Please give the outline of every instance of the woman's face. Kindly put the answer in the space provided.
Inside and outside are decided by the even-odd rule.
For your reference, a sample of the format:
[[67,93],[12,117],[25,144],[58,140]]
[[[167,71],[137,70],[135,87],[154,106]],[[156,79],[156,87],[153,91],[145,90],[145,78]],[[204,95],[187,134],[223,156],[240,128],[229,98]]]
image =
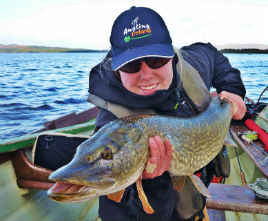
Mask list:
[[141,68],[138,72],[134,73],[129,73],[119,70],[119,72],[123,86],[128,90],[136,94],[141,95],[152,95],[158,90],[168,89],[172,82],[173,75],[172,62],[173,59],[170,59],[170,61],[162,67],[155,69],[150,68],[144,61],[142,61]]

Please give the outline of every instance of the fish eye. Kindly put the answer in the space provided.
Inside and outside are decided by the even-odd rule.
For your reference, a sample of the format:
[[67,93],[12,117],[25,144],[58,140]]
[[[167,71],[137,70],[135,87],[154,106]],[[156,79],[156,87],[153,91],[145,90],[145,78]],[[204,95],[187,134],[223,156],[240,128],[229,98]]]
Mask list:
[[93,158],[91,158],[93,157],[89,155],[87,156],[86,157],[87,161],[90,162],[91,162]]
[[225,105],[227,102],[223,100],[221,100],[220,103],[221,106]]
[[112,160],[113,158],[113,154],[111,149],[107,149],[102,152],[101,153],[101,157],[106,160]]

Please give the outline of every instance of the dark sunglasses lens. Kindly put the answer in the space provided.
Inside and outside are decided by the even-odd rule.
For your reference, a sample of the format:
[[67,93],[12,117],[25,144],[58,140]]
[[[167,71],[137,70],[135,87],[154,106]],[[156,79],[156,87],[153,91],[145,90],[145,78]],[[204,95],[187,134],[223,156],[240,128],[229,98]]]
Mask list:
[[141,60],[135,60],[133,61],[128,63],[123,66],[118,70],[120,70],[127,73],[134,73],[139,71],[140,69],[141,64]]
[[154,57],[151,57],[147,58],[135,60],[126,64],[119,69],[121,71],[128,73],[135,73],[139,71],[141,66],[141,62],[144,61],[145,61],[148,66],[153,69],[156,69],[161,67],[168,63],[170,60],[170,58],[164,58]]
[[150,68],[155,69],[159,68],[163,66],[169,62],[170,60],[170,58],[162,58],[156,57],[152,57],[150,58],[146,58],[145,61],[148,65]]

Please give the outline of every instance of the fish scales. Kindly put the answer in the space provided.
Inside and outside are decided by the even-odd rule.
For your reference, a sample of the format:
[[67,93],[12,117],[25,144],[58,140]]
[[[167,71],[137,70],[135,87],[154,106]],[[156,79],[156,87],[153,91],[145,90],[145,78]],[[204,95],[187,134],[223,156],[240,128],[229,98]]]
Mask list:
[[79,146],[73,159],[70,163],[54,172],[49,177],[51,180],[87,186],[83,191],[72,192],[72,197],[64,191],[57,190],[57,186],[49,190],[48,194],[51,199],[68,202],[83,200],[102,195],[110,194],[121,190],[136,182],[140,177],[148,161],[149,155],[149,149],[148,138],[158,135],[163,140],[168,139],[172,146],[172,158],[168,171],[171,176],[189,176],[210,162],[220,151],[227,133],[232,116],[231,105],[228,103],[217,98],[213,98],[208,107],[204,112],[194,117],[186,119],[159,115],[144,115],[132,116],[116,120],[104,126],[90,139],[86,141]]
[[[157,135],[164,139],[169,139],[172,145],[172,159],[169,171],[172,175],[188,175],[198,170],[207,164],[208,159],[211,161],[218,153],[221,148],[230,124],[231,117],[229,113],[219,115],[211,112],[211,110],[190,119],[183,119],[171,117],[151,116],[153,117],[139,119],[136,124],[140,126],[148,138]],[[200,155],[207,157],[203,160],[200,160]],[[157,131],[151,130],[151,128],[157,128]]]

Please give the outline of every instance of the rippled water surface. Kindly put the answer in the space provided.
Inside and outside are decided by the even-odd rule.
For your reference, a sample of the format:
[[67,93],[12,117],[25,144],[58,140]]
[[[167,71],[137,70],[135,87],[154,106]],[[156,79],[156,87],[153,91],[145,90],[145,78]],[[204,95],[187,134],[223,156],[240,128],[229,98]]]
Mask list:
[[[19,136],[41,128],[44,122],[51,120],[71,112],[80,112],[93,106],[87,102],[88,76],[90,69],[104,58],[105,53],[15,53],[0,53],[0,140],[4,139]],[[232,65],[240,70],[242,74],[242,78],[247,88],[247,96],[256,101],[262,91],[268,83],[268,54],[225,54],[229,59]],[[268,101],[266,92],[263,101]]]
[[1,110],[0,119],[0,140],[25,134],[42,127],[44,122],[48,121],[72,112],[80,112],[93,106],[86,101],[87,97],[89,71],[93,66],[104,58],[105,54],[101,53],[18,53],[14,54],[0,53],[0,106]]

